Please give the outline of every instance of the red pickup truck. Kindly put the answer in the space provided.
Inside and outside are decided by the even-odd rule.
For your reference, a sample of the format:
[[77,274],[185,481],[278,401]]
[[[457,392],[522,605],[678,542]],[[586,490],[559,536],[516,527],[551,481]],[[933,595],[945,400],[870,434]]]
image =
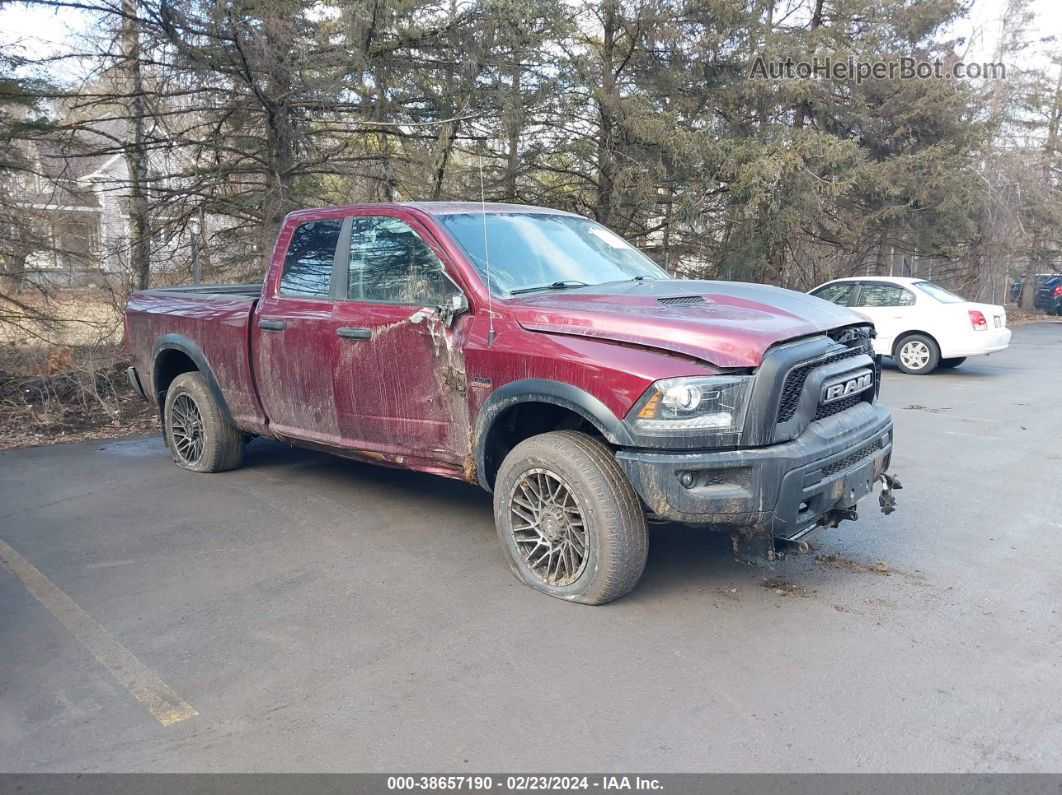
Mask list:
[[772,286],[672,279],[628,242],[587,218],[555,210],[505,204],[423,203],[340,207],[292,212],[283,224],[262,286],[193,286],[139,291],[131,297],[125,317],[133,386],[159,407],[167,444],[177,465],[200,473],[238,467],[246,440],[259,435],[383,465],[408,468],[476,483],[493,493],[497,529],[515,575],[528,585],[566,600],[599,605],[627,593],[641,576],[648,550],[647,518],[691,523],[731,533],[739,559],[768,563],[815,527],[855,517],[854,504],[882,480],[882,505],[889,511],[892,418],[877,401],[880,368],[869,346],[874,330],[862,316],[817,298]]

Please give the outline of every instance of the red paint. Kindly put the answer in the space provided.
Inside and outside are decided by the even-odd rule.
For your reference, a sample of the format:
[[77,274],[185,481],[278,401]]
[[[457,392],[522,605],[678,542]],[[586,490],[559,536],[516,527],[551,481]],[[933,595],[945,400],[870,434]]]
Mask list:
[[[493,302],[495,339],[489,344],[488,296],[482,280],[432,214],[454,210],[452,206],[365,205],[293,212],[283,223],[259,298],[150,291],[133,294],[127,310],[127,341],[139,373],[152,397],[155,344],[165,334],[182,334],[199,348],[215,375],[236,423],[245,431],[296,441],[340,453],[453,476],[465,476],[476,412],[493,389],[520,379],[546,379],[576,386],[595,397],[621,419],[652,383],[661,378],[717,372],[721,368],[755,368],[770,345],[859,321],[850,311],[791,291],[757,285],[680,281],[626,282],[563,293],[541,293]],[[298,223],[361,214],[388,215],[409,223],[435,251],[469,300],[470,310],[445,329],[434,310],[419,307],[288,297],[277,291],[288,242]],[[335,333],[341,327],[372,328],[371,340],[343,339]],[[702,295],[704,303],[674,306],[660,303],[660,297]],[[284,322],[283,332],[260,329],[260,320]],[[458,208],[476,213],[479,204]]]

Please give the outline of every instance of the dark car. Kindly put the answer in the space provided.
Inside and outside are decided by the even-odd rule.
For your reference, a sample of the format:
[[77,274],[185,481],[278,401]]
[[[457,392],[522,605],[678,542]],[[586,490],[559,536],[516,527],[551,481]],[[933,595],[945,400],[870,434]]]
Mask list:
[[[1018,277],[1014,279],[1010,288],[1010,301],[1017,304],[1020,300],[1022,287],[1024,283],[1024,277]],[[1036,274],[1037,296],[1038,299],[1040,291],[1045,287],[1048,282],[1062,278],[1062,274]]]
[[1035,298],[1035,307],[1055,315],[1062,315],[1062,276],[1054,276],[1046,281],[1039,289]]

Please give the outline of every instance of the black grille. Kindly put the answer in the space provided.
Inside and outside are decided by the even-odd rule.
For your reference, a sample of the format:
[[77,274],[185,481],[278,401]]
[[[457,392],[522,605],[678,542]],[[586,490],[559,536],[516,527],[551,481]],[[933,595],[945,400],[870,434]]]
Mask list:
[[777,423],[781,424],[792,419],[798,409],[805,382],[809,373],[816,368],[838,361],[865,353],[862,347],[848,349],[807,363],[794,368],[788,373],[783,388],[777,416]]
[[855,394],[827,404],[820,404],[817,409],[813,419],[815,421],[837,414],[854,406],[863,401],[865,393]]
[[822,471],[824,476],[830,476],[853,466],[872,455],[882,448],[884,439],[880,436],[879,438],[865,445],[854,452],[823,467]]
[[707,301],[703,296],[695,295],[685,296],[658,298],[659,302],[666,305],[688,305],[705,303]]

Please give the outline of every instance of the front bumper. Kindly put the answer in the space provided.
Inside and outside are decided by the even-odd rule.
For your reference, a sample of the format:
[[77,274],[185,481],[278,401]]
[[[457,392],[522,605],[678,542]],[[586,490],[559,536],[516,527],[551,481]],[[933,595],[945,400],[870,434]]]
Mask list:
[[836,509],[851,507],[870,492],[874,482],[887,469],[891,455],[893,428],[888,410],[877,404],[862,403],[843,412],[811,423],[795,440],[765,447],[711,452],[658,452],[621,450],[616,457],[639,496],[653,513],[668,520],[732,528],[756,526],[770,529],[774,536],[795,539]]

